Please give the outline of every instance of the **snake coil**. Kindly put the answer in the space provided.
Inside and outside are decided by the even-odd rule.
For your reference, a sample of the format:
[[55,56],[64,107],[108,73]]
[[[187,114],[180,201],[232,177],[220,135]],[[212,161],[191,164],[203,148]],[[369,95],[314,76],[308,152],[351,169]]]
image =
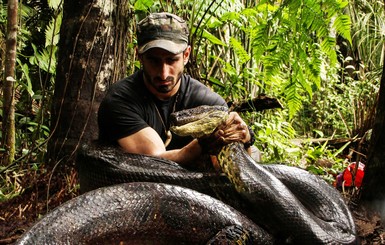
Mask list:
[[[271,165],[259,164],[249,157],[243,146],[238,143],[233,143],[223,147],[218,157],[223,173],[187,170],[172,161],[144,155],[125,153],[116,148],[98,145],[90,145],[83,147],[78,156],[77,163],[82,194],[53,210],[24,234],[17,244],[97,244],[103,243],[144,244],[280,244],[284,243],[301,244],[353,244],[355,240],[355,227],[351,213],[338,192],[319,177],[311,174],[304,170],[279,164]],[[209,118],[211,112],[226,111],[225,109],[214,107],[201,107],[174,113],[175,120],[184,119],[184,124],[196,120],[195,115],[204,115]],[[198,128],[205,128],[200,121]]]

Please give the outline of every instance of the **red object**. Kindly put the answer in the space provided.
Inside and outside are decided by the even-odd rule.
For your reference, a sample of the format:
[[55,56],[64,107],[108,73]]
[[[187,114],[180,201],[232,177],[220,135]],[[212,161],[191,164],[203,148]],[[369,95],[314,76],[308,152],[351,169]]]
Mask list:
[[[365,166],[364,164],[360,162],[357,171],[357,172],[355,175],[354,172],[356,167],[356,163],[354,162],[350,164],[349,164],[347,168],[343,171],[343,180],[344,186],[350,187],[353,186],[357,187],[361,187],[363,176],[364,178],[364,170]],[[353,175],[354,177],[354,184],[353,181]]]
[[[357,188],[361,187],[363,178],[364,176],[364,170],[365,166],[364,164],[360,162],[356,174],[354,174],[356,166],[356,162],[352,162],[354,163],[349,164],[344,171],[337,176],[335,181],[334,184],[335,187],[342,187],[342,185],[345,187],[357,187]],[[354,184],[353,181],[353,176],[354,178]]]

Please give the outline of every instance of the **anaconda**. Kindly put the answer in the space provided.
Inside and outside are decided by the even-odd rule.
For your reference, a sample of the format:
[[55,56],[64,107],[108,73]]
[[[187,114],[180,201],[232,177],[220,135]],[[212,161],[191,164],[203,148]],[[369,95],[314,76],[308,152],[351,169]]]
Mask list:
[[[276,229],[280,236],[297,244],[301,243],[312,244],[349,244],[355,241],[355,227],[352,215],[337,191],[326,183],[311,175],[305,174],[298,169],[294,169],[286,166],[280,169],[281,176],[288,172],[283,182],[270,171],[254,161],[247,153],[241,143],[232,143],[222,147],[217,157],[222,170],[234,185],[238,192],[250,205],[263,218],[264,224]],[[194,118],[197,108],[174,113],[173,121],[178,122],[180,118],[184,118],[184,124],[192,125],[196,123],[207,132],[211,132],[216,129],[210,124],[206,125],[201,121]],[[223,122],[226,118],[226,108],[201,106],[198,110],[203,111],[208,115],[212,113],[217,117],[222,114]],[[190,128],[194,128],[194,134],[199,135],[195,127],[191,126],[185,130],[184,125],[181,134],[190,134]],[[302,176],[304,180],[299,181],[292,173]],[[175,123],[177,130],[182,128]],[[221,121],[217,120],[219,125]]]
[[[248,217],[241,216],[240,220],[247,223],[249,218],[258,225],[246,231],[253,234],[253,244],[264,243],[280,243],[287,242],[295,244],[349,244],[355,241],[355,228],[351,213],[337,191],[320,178],[300,169],[283,165],[263,165],[255,163],[248,155],[240,144],[231,144],[222,148],[218,156],[226,178],[221,174],[210,172],[197,172],[189,171],[170,161],[163,159],[140,155],[124,153],[116,149],[101,147],[85,147],[79,156],[78,165],[82,191],[88,191],[102,186],[125,182],[132,182],[149,181],[175,184],[198,190],[202,192],[216,197],[236,208]],[[107,195],[102,189],[83,194],[78,200],[85,198],[94,198],[92,202],[75,201],[64,209],[78,208],[79,212],[85,212],[100,202],[107,202],[109,198],[120,200],[120,195],[112,194]],[[31,241],[31,237],[45,236],[50,230],[46,224],[56,220],[64,224],[71,224],[71,218],[62,219],[62,212],[57,212],[35,225],[22,239],[24,245],[26,241]],[[194,123],[197,113],[216,111],[223,111],[227,112],[227,108],[203,107],[175,113],[174,121],[184,120],[183,124],[188,123]],[[107,206],[111,209],[115,209],[116,205],[121,208],[121,216],[128,211],[139,214],[133,220],[141,220],[140,212],[137,208],[157,202],[157,198],[142,198],[136,199],[135,205],[126,200],[127,206],[123,208],[112,202]],[[101,225],[103,222],[94,222],[86,225],[82,232],[91,233],[92,239],[103,239],[103,234],[99,238],[95,230],[102,234],[110,227]],[[202,214],[214,206],[211,219],[231,213],[218,204],[212,201],[203,204]],[[170,232],[177,232],[162,228],[162,224],[147,221],[139,225],[155,230],[162,229],[163,234],[157,236],[170,236]],[[195,202],[187,198],[185,192],[179,192],[169,196],[164,200],[190,200],[186,203]],[[178,219],[188,219],[193,224],[201,222],[199,217],[189,218],[189,212],[182,212],[177,215]],[[102,209],[96,209],[92,215],[103,214],[104,219],[108,220],[109,215],[105,216]],[[154,212],[161,212],[161,205],[155,205],[148,209]],[[117,220],[115,224],[124,232],[122,221]],[[181,229],[182,236],[189,237],[188,231]],[[114,188],[122,188],[117,186],[111,186],[108,192],[113,193]],[[272,239],[265,229],[276,238]],[[166,214],[167,218],[176,214]],[[199,121],[200,128],[205,127]],[[119,235],[120,231],[116,231],[115,235]],[[45,225],[45,229],[38,228]],[[200,232],[193,235],[200,236]],[[152,236],[155,240],[160,239]]]
[[[230,244],[272,244],[272,237],[267,233],[234,209],[211,197],[190,189],[159,183],[134,182],[101,188],[81,195],[69,201],[48,214],[28,231],[16,244],[55,244],[59,245],[70,244],[130,244],[137,245],[152,244],[156,245],[205,244],[222,244],[221,232],[224,231],[226,241]],[[233,236],[229,236],[226,229],[230,229]],[[238,230],[231,229],[239,226]]]

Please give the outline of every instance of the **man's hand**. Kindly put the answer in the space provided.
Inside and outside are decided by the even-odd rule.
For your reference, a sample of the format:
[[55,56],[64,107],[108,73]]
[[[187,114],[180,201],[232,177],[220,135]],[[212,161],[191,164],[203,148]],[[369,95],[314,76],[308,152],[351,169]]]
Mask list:
[[229,116],[225,123],[219,126],[216,131],[214,131],[211,135],[198,139],[199,143],[202,147],[203,153],[215,154],[219,152],[222,146],[234,142],[240,142],[245,143],[250,141],[250,134],[247,126],[238,113],[234,112],[230,112]]
[[222,143],[226,144],[234,142],[240,142],[245,143],[250,141],[250,134],[248,128],[246,124],[239,115],[238,113],[234,112],[230,112],[228,119],[226,120],[225,124],[219,126],[216,132],[218,136],[222,138]]

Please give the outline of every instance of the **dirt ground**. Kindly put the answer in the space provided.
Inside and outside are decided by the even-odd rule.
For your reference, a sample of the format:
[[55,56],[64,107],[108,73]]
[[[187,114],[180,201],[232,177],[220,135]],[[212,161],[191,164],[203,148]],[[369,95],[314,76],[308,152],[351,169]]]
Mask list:
[[[52,175],[48,172],[44,173],[34,173],[27,176],[23,176],[22,186],[26,188],[24,192],[19,196],[8,201],[0,203],[0,244],[12,244],[30,227],[49,210],[78,195],[77,184],[77,179],[76,172],[72,170],[69,174],[58,176]],[[350,201],[350,205],[355,221],[357,228],[358,241],[357,244],[385,244],[385,230],[381,222],[379,215],[363,205]]]

